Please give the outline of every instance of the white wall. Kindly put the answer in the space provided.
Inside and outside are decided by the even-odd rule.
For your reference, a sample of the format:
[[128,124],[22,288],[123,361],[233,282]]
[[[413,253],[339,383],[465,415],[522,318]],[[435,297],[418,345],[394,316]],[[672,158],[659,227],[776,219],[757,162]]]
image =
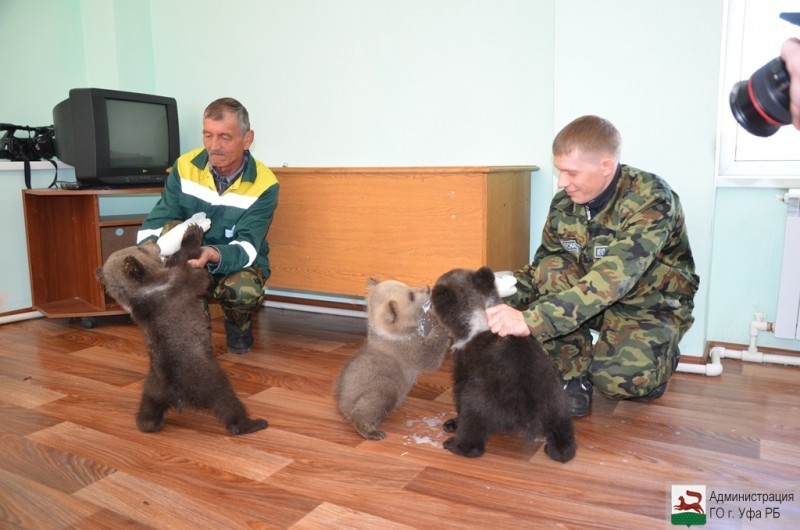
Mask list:
[[[24,0],[0,0],[0,50],[4,50],[4,59],[0,63],[0,122],[35,126],[52,124],[52,106],[66,96],[65,86],[78,86],[84,81],[83,44],[80,35],[80,13],[77,0],[50,0],[40,3],[31,3]],[[0,255],[0,312],[31,307],[27,254],[21,190],[25,186],[21,164],[15,164],[20,169],[8,170],[11,164],[0,160],[0,226],[4,250]],[[52,181],[53,169],[38,172],[33,178],[34,186],[45,187]]]
[[[551,100],[552,12],[545,1],[470,1],[456,0],[391,2],[370,0],[269,2],[248,0],[238,1],[236,10],[217,10],[215,1],[193,1],[191,11],[177,1],[152,9],[156,82],[160,91],[174,95],[181,103],[186,143],[199,143],[201,109],[212,99],[226,94],[236,97],[248,107],[256,134],[255,154],[270,164],[341,166],[400,165],[525,164],[546,162],[546,137],[538,136],[538,125],[552,122]],[[216,26],[235,28],[242,13],[248,13],[252,31],[242,31],[239,38],[224,45],[206,44],[196,36],[213,10]]]

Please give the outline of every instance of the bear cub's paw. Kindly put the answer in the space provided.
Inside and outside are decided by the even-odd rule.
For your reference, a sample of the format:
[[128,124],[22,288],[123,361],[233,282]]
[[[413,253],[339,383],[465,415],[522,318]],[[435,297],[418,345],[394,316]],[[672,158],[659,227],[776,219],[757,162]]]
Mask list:
[[202,244],[204,236],[204,233],[201,227],[197,225],[191,225],[187,230],[183,238],[182,247],[187,247],[190,249],[198,249]]
[[576,448],[574,445],[570,447],[558,448],[548,443],[544,449],[546,454],[552,459],[559,462],[564,463],[568,462],[575,456],[576,452]]
[[470,458],[476,458],[482,456],[486,448],[478,446],[462,447],[458,442],[456,437],[450,437],[443,444],[444,448],[455,454]]
[[187,229],[183,237],[180,249],[166,260],[165,267],[173,267],[185,264],[187,260],[199,258],[204,235],[203,229],[196,225],[190,225]]
[[353,425],[355,429],[360,435],[366,439],[375,441],[382,440],[386,438],[386,432],[376,426],[371,425],[357,424],[354,423]]
[[444,432],[451,433],[452,433],[456,432],[457,428],[457,420],[458,419],[455,418],[448,420],[443,424],[443,428]]
[[544,448],[545,453],[553,460],[564,463],[570,461],[576,454],[578,448],[571,430],[567,430],[569,431],[552,433],[547,436],[547,442]]
[[259,419],[249,419],[249,418],[237,423],[231,423],[227,428],[230,433],[234,435],[244,435],[268,428],[268,420],[257,418]]
[[136,423],[138,428],[141,432],[150,433],[158,432],[162,430],[164,425],[164,420],[163,415],[159,418],[147,418],[140,415],[137,418]]

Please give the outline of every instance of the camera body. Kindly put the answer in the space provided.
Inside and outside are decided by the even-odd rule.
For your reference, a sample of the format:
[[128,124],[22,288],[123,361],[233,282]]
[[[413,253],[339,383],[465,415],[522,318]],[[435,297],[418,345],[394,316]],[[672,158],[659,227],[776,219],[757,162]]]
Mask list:
[[[53,158],[55,154],[55,135],[53,126],[31,127],[0,123],[0,133],[4,133],[0,137],[0,158],[5,158],[14,161],[30,161]],[[26,137],[16,135],[20,131],[26,133]]]

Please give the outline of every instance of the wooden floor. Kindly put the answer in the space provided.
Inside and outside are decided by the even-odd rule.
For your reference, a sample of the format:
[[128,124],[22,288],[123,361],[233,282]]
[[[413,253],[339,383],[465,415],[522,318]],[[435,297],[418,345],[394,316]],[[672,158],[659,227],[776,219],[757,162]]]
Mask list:
[[[134,420],[147,360],[139,328],[120,317],[107,319],[91,330],[63,320],[38,319],[0,326],[0,528],[9,528],[491,528],[669,528],[673,485],[705,485],[708,497],[745,493],[792,494],[797,499],[728,501],[708,507],[708,528],[800,528],[800,369],[724,360],[724,372],[719,378],[677,373],[663,398],[652,403],[615,402],[596,395],[592,415],[576,421],[579,455],[566,465],[548,460],[539,444],[524,444],[518,436],[494,436],[484,456],[476,460],[454,456],[442,448],[442,422],[453,415],[449,358],[438,372],[421,377],[405,404],[385,421],[387,440],[365,442],[336,414],[331,387],[342,365],[364,340],[364,319],[265,308],[256,324],[256,350],[240,357],[225,353],[221,320],[214,320],[214,342],[220,361],[252,414],[269,420],[269,429],[241,437],[232,437],[210,416],[197,412],[169,413],[165,429],[156,435],[138,432]],[[738,515],[741,507],[752,510],[750,519]]]

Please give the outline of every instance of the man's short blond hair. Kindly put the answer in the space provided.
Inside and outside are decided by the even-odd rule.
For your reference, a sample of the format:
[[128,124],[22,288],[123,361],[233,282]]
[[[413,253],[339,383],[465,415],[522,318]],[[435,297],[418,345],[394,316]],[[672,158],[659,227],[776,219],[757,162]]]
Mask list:
[[619,132],[612,123],[605,119],[592,115],[586,115],[575,119],[564,127],[556,136],[553,142],[552,149],[553,155],[565,155],[576,149],[585,152],[590,152],[606,154],[611,154],[618,162],[620,155],[621,137]]

